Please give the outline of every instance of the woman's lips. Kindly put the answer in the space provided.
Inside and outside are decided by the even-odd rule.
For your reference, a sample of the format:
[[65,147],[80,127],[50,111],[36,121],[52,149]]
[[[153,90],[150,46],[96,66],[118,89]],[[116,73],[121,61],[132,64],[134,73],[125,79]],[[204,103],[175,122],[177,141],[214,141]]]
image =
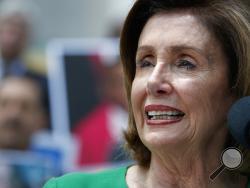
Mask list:
[[146,123],[149,125],[165,125],[174,123],[178,122],[182,120],[185,113],[180,110],[169,106],[161,105],[146,105],[144,111],[145,111]]

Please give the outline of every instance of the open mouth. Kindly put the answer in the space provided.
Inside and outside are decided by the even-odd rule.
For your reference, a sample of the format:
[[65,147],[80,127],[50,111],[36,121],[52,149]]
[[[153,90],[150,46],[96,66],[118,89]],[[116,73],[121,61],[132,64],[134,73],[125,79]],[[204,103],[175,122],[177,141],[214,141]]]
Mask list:
[[182,118],[182,117],[186,114],[181,111],[175,110],[170,110],[166,111],[147,111],[146,113],[148,121],[149,120],[174,120]]

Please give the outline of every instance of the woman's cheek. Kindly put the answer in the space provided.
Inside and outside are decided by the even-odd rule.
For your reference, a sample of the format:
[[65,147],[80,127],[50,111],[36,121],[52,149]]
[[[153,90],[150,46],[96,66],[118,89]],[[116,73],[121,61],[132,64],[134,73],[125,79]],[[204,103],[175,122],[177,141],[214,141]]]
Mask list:
[[145,100],[146,90],[146,81],[145,83],[144,79],[139,78],[135,78],[132,84],[131,97],[132,107],[135,118],[136,124],[141,124],[143,120],[143,113]]

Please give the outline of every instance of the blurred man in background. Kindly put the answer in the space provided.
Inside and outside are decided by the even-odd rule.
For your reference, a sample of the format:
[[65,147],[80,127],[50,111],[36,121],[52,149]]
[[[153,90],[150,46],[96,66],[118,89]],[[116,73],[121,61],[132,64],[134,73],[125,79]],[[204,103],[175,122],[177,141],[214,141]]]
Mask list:
[[32,13],[31,8],[29,3],[25,1],[19,1],[15,0],[9,1],[8,0],[0,2],[0,78],[12,75],[21,77],[26,76],[37,81],[42,86],[42,91],[46,97],[45,104],[49,113],[48,102],[48,98],[47,80],[45,76],[41,74],[38,70],[34,68],[36,63],[34,59],[28,58],[26,51],[31,38],[32,32],[32,24],[31,20],[33,16]]
[[[33,25],[35,16],[36,7],[31,1],[21,0],[3,0],[0,4],[0,157],[1,165],[1,169],[5,163],[10,171],[8,175],[8,188],[34,188],[41,187],[42,182],[47,178],[43,177],[45,173],[44,163],[51,158],[46,152],[40,152],[33,143],[33,138],[37,138],[41,131],[47,129],[47,133],[50,126],[50,121],[47,79],[44,73],[39,68],[37,63],[41,63],[40,59],[34,58],[30,52],[31,39],[33,36]],[[30,165],[32,161],[36,161],[37,166]],[[4,186],[0,180],[0,188]],[[0,179],[4,175],[0,173]],[[37,140],[42,141],[39,137]]]
[[23,53],[26,48],[28,37],[29,39],[29,24],[24,15],[20,12],[12,12],[4,15],[0,15],[0,36],[1,58],[1,75],[2,77],[6,75],[24,75],[28,71],[23,58]]
[[40,85],[33,80],[27,77],[6,77],[1,81],[0,86],[0,149],[11,149],[26,150],[29,148],[32,135],[40,130],[48,128],[48,124],[44,106],[43,103],[44,97],[41,91]]
[[0,78],[5,76],[10,75],[22,76],[30,73],[31,72],[35,72],[29,65],[36,62],[29,62],[34,60],[29,59],[27,54],[28,50],[27,50],[30,44],[33,33],[33,27],[32,18],[34,17],[31,4],[27,1],[11,0],[12,1],[5,0],[0,3]]
[[[43,101],[44,97],[39,83],[28,77],[7,76],[0,81],[0,165],[0,169],[6,168],[8,170],[0,171],[0,187],[15,188],[39,188],[46,179],[44,176],[46,170],[44,164],[48,158],[46,152],[41,155],[32,148],[32,138],[41,131],[48,128],[48,122]],[[36,163],[32,163],[33,160]],[[4,176],[4,182],[2,181]]]

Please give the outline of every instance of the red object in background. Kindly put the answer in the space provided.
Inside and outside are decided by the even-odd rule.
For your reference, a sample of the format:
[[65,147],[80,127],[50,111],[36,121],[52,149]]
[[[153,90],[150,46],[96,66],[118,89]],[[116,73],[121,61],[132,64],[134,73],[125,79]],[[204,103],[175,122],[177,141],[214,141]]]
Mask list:
[[80,146],[79,147],[79,152],[78,163],[80,166],[89,165],[93,165],[107,162],[110,154],[112,151],[113,147],[117,142],[113,139],[108,127],[108,112],[111,105],[107,104],[102,104],[96,108],[87,118],[80,121],[75,128],[74,133]]

